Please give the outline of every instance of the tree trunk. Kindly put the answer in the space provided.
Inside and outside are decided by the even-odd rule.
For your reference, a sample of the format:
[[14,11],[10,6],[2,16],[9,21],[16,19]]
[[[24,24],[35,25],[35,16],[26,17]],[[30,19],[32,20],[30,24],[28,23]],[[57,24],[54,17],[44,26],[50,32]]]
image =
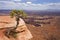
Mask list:
[[19,24],[19,21],[16,21],[17,23],[15,28],[14,29],[16,30]]
[[9,38],[10,38],[9,35],[13,35],[15,33],[20,33],[17,31],[16,30],[19,24],[19,21],[15,21],[17,22],[16,27],[12,29],[8,29],[5,31],[5,35]]
[[19,32],[15,30],[18,28],[19,23],[20,19],[19,21],[19,16],[16,16],[16,23],[17,23],[15,28],[6,30],[5,34],[9,39],[9,35],[16,33],[17,33]]
[[17,13],[16,18],[16,23],[17,23],[15,28],[13,29],[16,30],[19,24],[20,19],[18,18],[20,17]]

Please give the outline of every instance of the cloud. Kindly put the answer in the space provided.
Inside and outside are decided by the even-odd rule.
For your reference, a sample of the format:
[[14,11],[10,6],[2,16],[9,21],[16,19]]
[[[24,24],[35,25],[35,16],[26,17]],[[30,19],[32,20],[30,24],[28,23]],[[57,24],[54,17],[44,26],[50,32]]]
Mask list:
[[35,2],[39,0],[25,0],[23,1],[30,2]]
[[16,3],[12,1],[0,1],[0,9],[17,9],[30,10],[41,10],[54,9],[60,9],[60,3],[53,3],[41,4],[33,4],[32,2],[20,3]]
[[15,1],[22,1],[20,0],[12,0]]
[[18,4],[14,3],[15,2],[4,1],[0,1],[0,9],[19,9],[16,7],[19,7]]
[[33,2],[26,2],[27,4],[31,4]]
[[1,1],[23,1],[21,0],[0,0]]

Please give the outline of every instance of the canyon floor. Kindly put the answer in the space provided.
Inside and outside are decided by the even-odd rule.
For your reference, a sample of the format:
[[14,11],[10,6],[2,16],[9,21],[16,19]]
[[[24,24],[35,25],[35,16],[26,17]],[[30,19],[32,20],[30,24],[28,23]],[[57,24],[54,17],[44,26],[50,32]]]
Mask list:
[[52,22],[49,24],[41,24],[43,25],[38,27],[30,24],[27,24],[28,29],[30,30],[33,36],[34,37],[30,40],[60,40],[60,16],[54,16],[53,19],[49,19],[48,21]]

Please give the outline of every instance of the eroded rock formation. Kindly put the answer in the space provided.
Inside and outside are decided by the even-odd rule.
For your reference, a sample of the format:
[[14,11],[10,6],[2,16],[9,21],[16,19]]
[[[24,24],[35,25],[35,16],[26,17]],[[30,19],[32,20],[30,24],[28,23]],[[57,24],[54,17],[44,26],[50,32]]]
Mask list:
[[[11,27],[15,27],[16,22],[15,19],[13,19],[8,16],[0,16],[0,40],[28,40],[32,38],[33,37],[29,30],[28,29],[23,19],[20,18],[20,21],[18,26],[20,26],[15,30],[22,31],[21,33],[17,34],[17,36],[18,37],[14,38],[12,36],[9,38],[4,35],[4,31],[6,31],[7,26],[8,28]],[[2,28],[3,28],[3,29],[2,30]]]

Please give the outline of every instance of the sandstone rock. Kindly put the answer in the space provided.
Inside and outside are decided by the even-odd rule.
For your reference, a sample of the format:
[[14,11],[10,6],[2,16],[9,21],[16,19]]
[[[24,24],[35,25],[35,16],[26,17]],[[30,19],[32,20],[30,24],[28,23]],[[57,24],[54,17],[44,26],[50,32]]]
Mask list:
[[[3,16],[1,17],[0,15],[0,20],[1,18],[0,23],[0,27],[1,31],[0,29],[0,40],[28,40],[32,38],[33,37],[31,33],[28,29],[23,19],[20,18],[19,25],[18,24],[19,27],[15,30],[22,31],[24,32],[22,32],[18,34],[17,33],[17,38],[9,37],[11,38],[6,37],[4,34],[5,29],[1,29],[1,28],[11,27],[15,27],[16,23],[15,19],[13,17],[13,19],[8,16]],[[25,31],[23,31],[23,30],[24,30]]]

